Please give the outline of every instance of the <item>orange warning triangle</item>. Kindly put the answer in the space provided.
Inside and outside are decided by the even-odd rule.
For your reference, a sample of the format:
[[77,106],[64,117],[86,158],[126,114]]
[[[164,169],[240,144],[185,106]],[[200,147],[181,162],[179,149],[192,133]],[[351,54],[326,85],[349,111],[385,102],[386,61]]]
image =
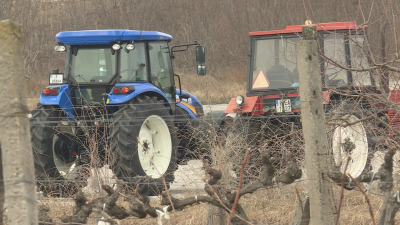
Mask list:
[[255,89],[265,89],[269,87],[270,85],[270,83],[268,79],[262,70],[256,76],[254,80],[253,81],[252,88]]

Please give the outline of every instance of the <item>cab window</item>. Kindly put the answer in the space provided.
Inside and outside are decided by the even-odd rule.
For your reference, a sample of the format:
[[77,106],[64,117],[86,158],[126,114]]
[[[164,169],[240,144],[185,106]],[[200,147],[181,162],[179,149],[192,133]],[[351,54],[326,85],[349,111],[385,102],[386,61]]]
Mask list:
[[145,52],[145,47],[144,43],[134,43],[134,50],[127,50],[126,47],[127,44],[123,44],[121,50],[121,64],[120,75],[119,82],[134,82],[147,81],[146,57]]
[[[346,59],[345,43],[345,39],[343,34],[338,33],[334,34],[323,34],[324,44],[324,53],[329,59],[347,69],[348,65]],[[325,87],[338,87],[348,85],[348,75],[347,71],[339,67],[338,67],[328,60],[326,60],[324,66],[324,71]]]
[[149,50],[151,81],[154,85],[165,93],[168,98],[171,102],[174,95],[173,75],[171,72],[171,64],[169,56],[169,50],[167,42],[149,42]]

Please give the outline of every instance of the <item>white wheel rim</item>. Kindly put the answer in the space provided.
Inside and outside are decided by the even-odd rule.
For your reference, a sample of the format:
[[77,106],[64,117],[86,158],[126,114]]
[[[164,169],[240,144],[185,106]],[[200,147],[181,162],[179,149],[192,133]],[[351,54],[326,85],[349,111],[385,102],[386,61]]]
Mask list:
[[[153,178],[160,178],[167,170],[169,166],[171,160],[172,150],[172,143],[171,139],[170,132],[167,125],[164,120],[160,117],[156,115],[152,115],[147,118],[142,125],[140,129],[139,135],[138,152],[139,160],[143,170],[147,175]],[[142,144],[147,148],[145,149],[140,145]]]
[[[332,144],[333,154],[336,165],[341,164],[341,170],[343,173],[347,160],[348,155],[351,157],[345,174],[349,174],[355,178],[359,176],[363,171],[366,165],[368,156],[368,145],[367,136],[366,132],[362,123],[357,123],[351,126],[343,127],[337,127],[334,131],[333,135]],[[349,152],[346,152],[344,144],[347,137],[355,146],[355,148]],[[355,116],[352,115],[343,117],[345,119],[348,117],[347,121],[350,123],[357,121],[359,119]]]
[[75,179],[77,176],[76,169],[77,162],[75,161],[70,163],[66,163],[61,157],[57,155],[55,151],[55,147],[56,143],[59,139],[58,135],[54,134],[53,139],[52,147],[53,155],[53,159],[56,167],[59,172],[65,179],[70,180]]

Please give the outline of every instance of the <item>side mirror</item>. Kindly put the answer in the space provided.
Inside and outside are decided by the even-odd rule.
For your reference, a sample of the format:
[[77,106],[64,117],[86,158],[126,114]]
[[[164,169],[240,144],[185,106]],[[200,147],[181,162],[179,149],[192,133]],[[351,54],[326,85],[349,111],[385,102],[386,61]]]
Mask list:
[[179,96],[180,99],[189,99],[190,98],[190,94],[186,93],[181,93]]
[[205,50],[203,46],[197,46],[196,49],[196,58],[197,64],[204,64],[205,62]]
[[198,65],[197,70],[197,74],[201,76],[205,76],[206,74],[206,69],[204,63],[205,65],[205,50],[203,46],[197,46],[196,49],[196,60]]
[[197,70],[197,74],[201,76],[205,76],[206,74],[206,69],[205,65],[198,65]]

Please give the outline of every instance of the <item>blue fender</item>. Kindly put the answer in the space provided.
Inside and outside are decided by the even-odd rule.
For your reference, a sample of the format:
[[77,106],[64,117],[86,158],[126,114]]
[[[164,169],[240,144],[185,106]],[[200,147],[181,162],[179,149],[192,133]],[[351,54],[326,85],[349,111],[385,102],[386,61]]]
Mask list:
[[[195,104],[194,106],[195,101],[197,103],[203,108],[203,106],[199,99],[195,97],[195,96],[190,93],[183,90],[182,89],[182,93],[186,93],[190,95],[191,97],[188,99],[182,99],[182,102],[186,102],[193,106],[194,108]],[[181,92],[181,90],[180,89],[176,89],[176,99],[179,99],[179,95]]]
[[[186,93],[190,95],[190,98],[188,99],[182,99],[182,101],[176,105],[179,107],[183,109],[185,111],[193,118],[197,120],[199,120],[197,116],[197,113],[194,108],[195,106],[194,102],[198,103],[203,109],[203,107],[199,99],[198,100],[195,96],[188,92],[178,89],[176,89],[176,94],[177,92],[176,99],[180,99],[179,98],[179,95],[182,91],[182,93]],[[178,103],[179,100],[177,100]]]
[[152,84],[150,83],[119,83],[115,85],[115,87],[122,86],[132,85],[135,87],[135,91],[131,93],[126,95],[122,95],[118,94],[118,95],[112,93],[113,90],[111,90],[108,97],[107,104],[119,104],[124,103],[143,93],[148,92],[154,92],[162,96],[163,96],[164,100],[170,104],[171,104],[168,100],[167,96],[159,89]]
[[74,120],[73,109],[73,107],[70,95],[70,89],[68,85],[56,85],[52,86],[48,86],[48,88],[60,87],[60,91],[57,96],[53,96],[45,95],[42,93],[40,96],[39,103],[43,105],[57,105],[63,110],[66,115],[70,120]]
[[189,114],[190,117],[194,119],[199,120],[195,112],[194,107],[185,102],[182,101],[182,102],[176,104],[176,106],[180,108]]

